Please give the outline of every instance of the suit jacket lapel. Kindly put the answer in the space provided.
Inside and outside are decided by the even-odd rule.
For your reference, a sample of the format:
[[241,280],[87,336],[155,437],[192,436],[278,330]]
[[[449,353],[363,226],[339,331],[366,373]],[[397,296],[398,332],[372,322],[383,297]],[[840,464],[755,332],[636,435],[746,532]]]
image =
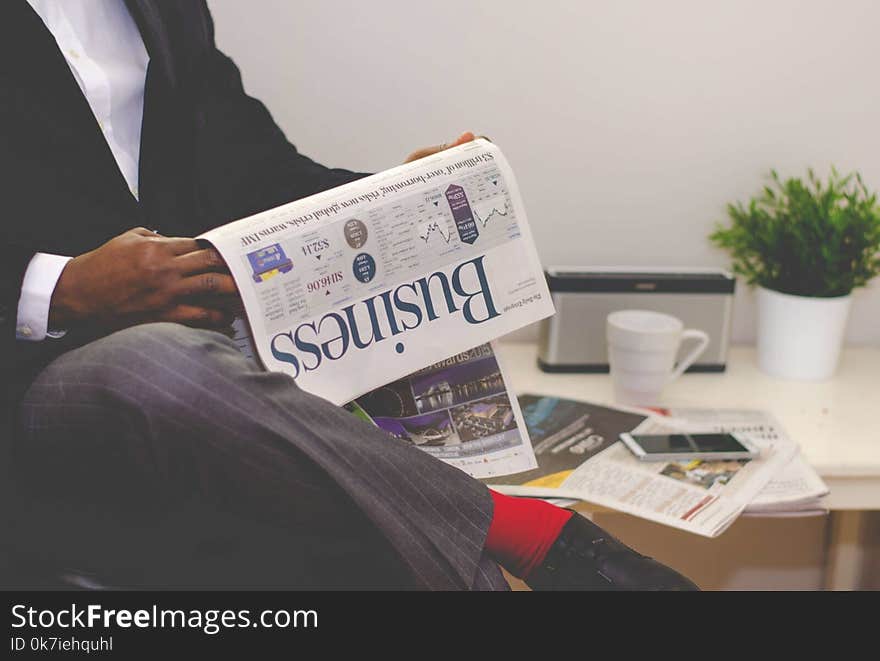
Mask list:
[[181,160],[185,151],[178,136],[182,119],[177,91],[178,77],[166,19],[159,10],[159,3],[155,0],[126,0],[126,4],[140,31],[150,58],[145,84],[143,116],[139,165],[139,195],[141,211],[151,226],[163,233],[178,233],[177,218],[180,214],[181,189],[185,186]]
[[151,73],[160,74],[171,89],[176,86],[176,78],[170,41],[165,24],[160,14],[155,0],[125,0],[131,14],[140,31],[150,58],[150,65]]

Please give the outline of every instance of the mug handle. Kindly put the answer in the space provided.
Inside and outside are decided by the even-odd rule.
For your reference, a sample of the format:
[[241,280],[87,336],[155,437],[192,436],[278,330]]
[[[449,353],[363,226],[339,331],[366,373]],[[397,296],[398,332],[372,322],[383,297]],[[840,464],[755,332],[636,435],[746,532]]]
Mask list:
[[678,363],[666,382],[671,382],[680,376],[704,351],[707,347],[709,342],[709,338],[708,334],[701,330],[693,329],[687,329],[682,332],[681,341],[683,342],[689,339],[694,339],[698,340],[697,345]]

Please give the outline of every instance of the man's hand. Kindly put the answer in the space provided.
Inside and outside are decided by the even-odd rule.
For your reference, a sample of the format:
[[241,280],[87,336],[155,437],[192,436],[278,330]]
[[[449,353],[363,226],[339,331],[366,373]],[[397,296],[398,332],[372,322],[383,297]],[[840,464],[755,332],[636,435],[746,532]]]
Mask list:
[[437,145],[423,148],[415,151],[410,154],[405,161],[406,163],[435,154],[439,152],[474,140],[476,136],[471,132],[465,132],[459,136],[456,140],[451,143],[445,143],[441,145]]
[[114,330],[145,322],[167,321],[200,327],[221,327],[229,324],[240,301],[233,279],[218,252],[211,248],[202,248],[195,239],[163,237],[143,228],[136,228],[112,239],[103,245],[68,262],[55,288],[50,307],[49,328],[70,329],[81,326],[96,327],[103,330]]

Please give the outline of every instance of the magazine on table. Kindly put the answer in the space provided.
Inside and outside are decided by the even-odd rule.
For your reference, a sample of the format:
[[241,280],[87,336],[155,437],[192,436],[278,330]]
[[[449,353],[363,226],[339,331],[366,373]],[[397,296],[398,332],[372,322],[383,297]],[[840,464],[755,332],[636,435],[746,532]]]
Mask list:
[[241,293],[247,319],[236,323],[236,341],[245,353],[250,352],[267,370],[289,373],[300,387],[337,405],[347,405],[385,430],[479,477],[524,471],[537,465],[514,396],[509,390],[490,344],[493,339],[553,314],[553,306],[513,173],[497,145],[478,140],[219,227],[199,237],[211,243],[223,256]]
[[487,479],[486,482],[511,493],[549,498],[560,497],[559,490],[565,490],[566,481],[584,462],[617,442],[619,433],[630,431],[647,419],[645,414],[585,402],[526,394],[518,397],[537,462],[536,468],[510,477]]

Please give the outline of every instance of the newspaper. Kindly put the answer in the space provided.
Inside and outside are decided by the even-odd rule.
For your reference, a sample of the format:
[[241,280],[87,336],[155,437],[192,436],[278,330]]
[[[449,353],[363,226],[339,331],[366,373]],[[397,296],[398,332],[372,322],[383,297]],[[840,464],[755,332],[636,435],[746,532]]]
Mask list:
[[[768,483],[746,508],[745,513],[771,515],[796,514],[808,512],[812,515],[825,512],[821,499],[830,492],[828,487],[797,450],[788,462]],[[747,434],[752,438],[756,437],[772,441],[796,445],[787,435],[781,425],[772,414],[765,411],[746,409],[712,409],[680,408],[668,410],[669,415],[692,425],[698,425],[705,431],[710,431]]]
[[544,498],[553,497],[575,470],[589,459],[617,442],[620,433],[630,431],[647,418],[644,412],[635,412],[578,401],[526,394],[518,397],[538,465],[534,469],[512,476],[485,480],[490,485],[518,485],[529,490],[530,495],[539,495]]
[[[511,495],[541,497],[576,498],[708,537],[717,537],[739,516],[796,454],[797,446],[780,433],[761,433],[752,417],[743,427],[751,425],[749,437],[761,450],[760,458],[744,461],[641,462],[621,442],[614,442],[620,432],[654,433],[711,431],[717,428],[719,412],[715,411],[711,420],[700,410],[674,411],[672,417],[644,414],[637,416],[629,411],[619,410],[616,420],[604,412],[616,410],[591,404],[569,401],[568,418],[574,417],[578,404],[585,415],[593,415],[597,425],[602,423],[604,437],[596,452],[584,458],[573,468],[567,468],[550,480],[539,478],[524,483],[509,479],[492,487]],[[532,415],[540,409],[540,400],[552,401],[556,399],[524,396],[523,407],[526,421],[532,429],[539,468],[544,462],[540,429],[537,434],[532,426]],[[561,447],[567,434],[563,432],[546,436],[557,447]],[[727,425],[737,418],[732,413]]]
[[[391,385],[428,367],[471,351],[486,353],[485,345],[498,337],[553,314],[554,310],[513,173],[498,147],[484,140],[478,140],[223,226],[200,235],[222,253],[241,294],[248,323],[236,323],[236,340],[244,352],[252,351],[266,369],[290,374],[301,388],[340,406],[378,390],[385,393]],[[399,415],[397,431],[409,424],[406,436],[414,443],[476,474],[499,474],[533,467],[535,462],[515,398],[507,391],[500,368],[485,402],[453,396],[448,407],[415,412],[440,421],[442,411],[454,425],[430,430],[428,420]],[[378,412],[382,426],[391,427],[394,416]],[[488,428],[503,422],[504,430],[489,433]]]
[[435,364],[367,393],[345,407],[394,436],[419,447],[428,453],[479,478],[527,471],[536,465],[518,402],[507,390],[502,367],[492,346],[485,344]]
[[822,479],[798,452],[789,462],[767,485],[749,505],[746,509],[747,513],[758,513],[782,515],[787,512],[793,514],[799,512],[827,512],[822,499],[831,492]]
[[198,237],[212,243],[223,256],[239,288],[259,358],[267,369],[292,374],[300,387],[340,405],[389,382],[553,314],[554,310],[512,171],[497,146],[481,139],[214,229]]

